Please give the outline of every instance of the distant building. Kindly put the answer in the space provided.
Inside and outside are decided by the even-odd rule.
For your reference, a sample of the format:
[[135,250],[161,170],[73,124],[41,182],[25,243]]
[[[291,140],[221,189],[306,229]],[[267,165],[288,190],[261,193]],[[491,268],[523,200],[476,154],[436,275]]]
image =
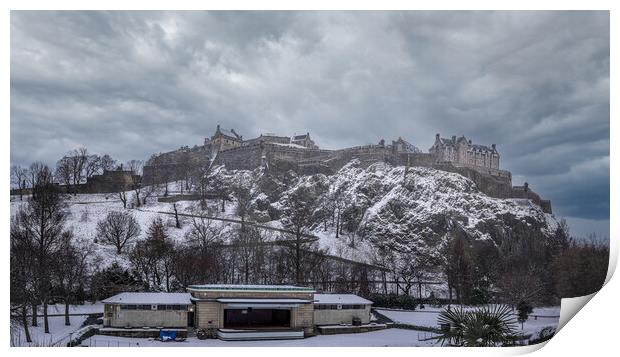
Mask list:
[[315,143],[310,137],[310,133],[307,133],[303,135],[294,135],[290,143],[302,146],[307,148],[314,149],[318,149],[318,147]]
[[243,141],[242,136],[236,133],[234,129],[229,130],[225,130],[221,129],[218,123],[216,131],[210,140],[211,148],[219,151],[241,146]]
[[417,147],[405,140],[400,137],[395,141],[392,141],[392,148],[394,152],[399,153],[421,153],[421,151]]
[[447,162],[459,165],[477,167],[481,167],[490,169],[499,170],[500,155],[497,151],[495,143],[490,146],[474,144],[464,136],[458,138],[454,136],[450,139],[440,137],[440,134],[436,134],[436,139],[433,145],[429,150],[430,154],[434,155],[438,162]]

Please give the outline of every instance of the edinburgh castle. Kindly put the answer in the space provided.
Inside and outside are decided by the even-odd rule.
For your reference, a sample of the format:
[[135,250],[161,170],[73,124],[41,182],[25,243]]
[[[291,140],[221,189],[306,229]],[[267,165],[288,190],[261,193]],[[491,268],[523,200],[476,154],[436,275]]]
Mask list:
[[276,175],[291,170],[301,175],[321,173],[328,175],[333,174],[353,159],[358,159],[364,166],[377,162],[384,162],[394,165],[420,166],[458,173],[473,180],[481,191],[492,197],[529,199],[541,207],[546,213],[551,213],[551,203],[547,200],[543,200],[525,184],[521,186],[512,186],[512,176],[510,172],[500,169],[500,155],[495,144],[488,146],[474,143],[463,136],[459,137],[443,138],[437,133],[433,146],[425,153],[401,137],[388,143],[383,139],[375,144],[332,150],[320,148],[312,139],[309,133],[290,137],[268,133],[246,140],[234,130],[225,130],[218,125],[213,135],[209,138],[205,138],[203,145],[197,145],[192,148],[186,146],[174,151],[151,156],[144,167],[143,185],[148,185],[182,179],[184,174],[191,168],[208,168],[215,165],[223,165],[228,169],[252,170],[261,167]]

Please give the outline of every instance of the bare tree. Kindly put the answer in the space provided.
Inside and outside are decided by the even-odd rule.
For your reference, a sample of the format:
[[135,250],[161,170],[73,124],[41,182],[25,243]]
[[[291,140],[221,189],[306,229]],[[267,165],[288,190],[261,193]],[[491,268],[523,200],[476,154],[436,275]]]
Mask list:
[[237,203],[236,213],[241,220],[241,232],[244,232],[246,227],[245,223],[248,218],[251,218],[252,212],[252,204],[257,194],[250,189],[239,184],[232,187],[233,194],[236,199]]
[[102,171],[111,171],[115,169],[116,167],[116,160],[115,160],[107,154],[103,154],[105,155],[101,156],[99,164]]
[[124,246],[130,241],[138,237],[141,231],[138,223],[131,213],[127,212],[118,212],[114,211],[107,214],[105,218],[98,222],[97,227],[97,235],[101,243],[114,246],[117,250],[117,254],[121,254]]
[[164,285],[166,291],[171,291],[172,285],[172,279],[174,275],[174,260],[176,248],[174,242],[170,239],[162,220],[158,216],[151,224],[147,232],[147,238],[140,243],[135,245],[130,255],[130,260],[134,268],[149,285],[147,288],[158,290]]
[[127,208],[127,196],[125,191],[124,190],[123,192],[121,187],[121,191],[118,192],[119,196],[119,198],[123,204],[123,208]]
[[609,262],[609,246],[605,239],[603,240],[597,238],[596,234],[592,233],[586,237],[586,240],[577,240],[573,241],[558,254],[551,265],[553,275],[554,289],[557,296],[562,298],[580,296],[591,294],[601,289],[604,284],[607,274]]
[[25,234],[22,223],[20,220],[21,213],[11,217],[10,236],[10,294],[11,304],[16,307],[11,309],[12,320],[17,321],[23,328],[25,333],[26,341],[30,343],[32,341],[28,326],[28,321],[27,316],[28,306],[32,304],[34,292],[32,288],[32,282],[34,281],[35,265],[36,264],[33,253],[32,241]]
[[141,206],[141,201],[140,199],[141,195],[142,183],[143,161],[137,160],[131,160],[127,162],[126,168],[131,172],[132,188],[135,192],[136,204],[137,208]]
[[69,308],[80,288],[84,286],[84,282],[87,276],[88,262],[87,260],[91,252],[90,248],[84,244],[79,245],[74,242],[73,235],[68,232],[64,232],[62,246],[56,258],[56,263],[53,268],[58,286],[58,290],[62,293],[65,305],[65,325],[70,325],[70,319]]
[[65,185],[67,194],[72,192],[71,187],[73,180],[73,171],[71,166],[72,164],[70,159],[66,156],[59,160],[56,164],[55,175],[56,180],[60,183]]
[[243,231],[239,230],[237,236],[233,241],[238,255],[241,261],[241,268],[244,278],[243,282],[248,285],[251,280],[257,283],[261,283],[257,279],[262,266],[262,259],[264,259],[264,245],[261,244],[264,239],[260,232],[256,227],[250,226]]
[[208,161],[197,167],[194,174],[196,177],[197,187],[196,187],[200,196],[200,203],[203,210],[207,209],[206,195],[209,184],[209,178],[210,180],[209,174],[211,170],[211,163]]
[[417,285],[418,294],[418,298],[422,300],[422,286],[423,282],[438,265],[440,264],[439,259],[428,253],[419,251],[408,251],[410,252],[392,255],[391,267],[394,275],[398,277],[398,287],[405,292],[406,295],[411,295],[411,290],[414,285]]
[[179,229],[181,228],[180,222],[179,219],[177,207],[176,203],[173,203],[173,207],[175,220],[175,227]]
[[87,179],[97,174],[100,174],[102,170],[101,163],[101,158],[100,156],[96,154],[91,154],[93,155],[87,155],[84,164],[84,177]]
[[428,279],[433,276],[433,274],[440,264],[440,260],[436,257],[431,254],[420,252],[419,251],[414,260],[412,260],[412,268],[413,274],[416,279],[418,290],[418,298],[422,300],[422,285],[423,281]]
[[198,246],[203,250],[215,243],[222,242],[225,227],[217,222],[212,220],[202,211],[197,211],[192,216],[192,224],[185,237],[188,242],[192,245]]
[[53,182],[52,174],[48,167],[43,165],[37,172],[36,184],[33,188],[33,194],[24,209],[18,212],[20,232],[19,236],[27,240],[32,248],[32,253],[35,261],[32,287],[33,285],[37,298],[33,306],[33,316],[36,309],[36,301],[40,301],[43,305],[44,321],[44,331],[49,334],[49,324],[47,312],[47,308],[52,286],[50,272],[55,263],[58,253],[62,246],[62,239],[67,233],[64,229],[64,224],[66,220],[66,213],[63,201]]
[[399,289],[403,291],[406,295],[410,295],[411,289],[414,283],[415,276],[412,267],[410,263],[410,259],[415,259],[410,255],[404,255],[392,263],[392,270],[396,278],[397,291]]
[[450,237],[448,243],[444,248],[442,252],[442,263],[441,265],[447,281],[449,292],[450,301],[452,301],[452,288],[456,292],[457,302],[462,305],[464,298],[468,295],[472,287],[472,278],[473,260],[471,250],[465,235],[464,231],[454,230],[449,233]]
[[151,186],[143,187],[141,191],[142,193],[142,204],[145,205],[147,204],[147,199],[153,195],[155,193],[156,187],[155,185],[149,185]]
[[180,175],[184,182],[181,186],[181,194],[185,188],[185,190],[189,191],[191,186],[190,182],[192,178],[192,164],[190,155],[189,150],[182,150],[180,158],[178,164],[178,171]]
[[230,200],[230,190],[226,182],[219,176],[215,175],[212,180],[212,186],[217,196],[221,201],[221,212],[224,213],[225,211],[225,202]]
[[532,302],[537,301],[544,287],[540,278],[542,274],[538,272],[532,267],[526,267],[514,266],[504,272],[498,282],[499,294],[502,300],[514,308],[521,302]]
[[96,165],[92,167],[89,166],[89,157],[90,157],[86,148],[82,147],[83,148],[76,149],[69,152],[58,161],[56,167],[56,175],[58,180],[66,185],[68,190],[69,191],[71,185],[72,187],[72,193],[76,196],[78,185],[82,183],[85,177],[89,177],[91,170],[96,169]]
[[18,188],[19,192],[20,200],[23,200],[23,190],[25,189],[28,173],[27,169],[24,168],[19,165],[11,165],[11,175],[12,183]]
[[296,283],[300,283],[302,281],[301,272],[302,235],[309,226],[311,222],[312,215],[316,207],[316,197],[308,187],[301,186],[289,195],[288,200],[288,216],[290,223],[289,225],[292,227],[295,233],[295,263]]
[[341,218],[341,214],[345,206],[344,201],[344,187],[342,186],[334,190],[328,195],[330,203],[328,205],[332,212],[332,225],[336,224],[335,225],[336,237],[337,239],[341,233],[342,229]]
[[72,151],[68,155],[68,159],[70,164],[70,168],[72,173],[72,183],[74,187],[73,195],[77,195],[77,186],[83,181],[84,175],[84,168],[87,162],[88,158],[88,152],[86,148],[82,147]]
[[[44,163],[38,161],[33,163],[29,166],[28,173],[27,184],[31,189],[39,185],[39,182],[47,176],[46,172],[44,172],[47,167]],[[36,199],[36,191],[32,190],[32,197]]]

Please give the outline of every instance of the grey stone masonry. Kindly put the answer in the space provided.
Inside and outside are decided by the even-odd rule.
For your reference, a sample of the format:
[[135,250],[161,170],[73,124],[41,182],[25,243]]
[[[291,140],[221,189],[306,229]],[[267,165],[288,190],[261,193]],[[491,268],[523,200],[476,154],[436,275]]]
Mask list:
[[292,170],[305,175],[319,173],[328,175],[336,172],[352,159],[358,159],[364,166],[377,162],[385,162],[395,165],[422,166],[458,173],[472,179],[481,191],[492,197],[503,198],[526,198],[537,204],[546,212],[551,213],[551,201],[541,199],[533,190],[512,186],[512,176],[509,171],[500,169],[500,155],[495,144],[489,146],[476,144],[464,136],[459,137],[443,138],[437,133],[433,146],[425,153],[400,137],[388,144],[382,138],[378,144],[365,145],[334,150],[320,149],[310,137],[310,133],[290,137],[266,134],[247,140],[233,130],[222,130],[218,124],[214,135],[204,140],[204,145],[191,148],[185,147],[178,150],[154,156],[145,164],[143,183],[160,183],[165,180],[171,181],[181,179],[188,165],[194,167],[210,163],[224,165],[229,169],[251,170],[260,167],[264,167],[276,175]]

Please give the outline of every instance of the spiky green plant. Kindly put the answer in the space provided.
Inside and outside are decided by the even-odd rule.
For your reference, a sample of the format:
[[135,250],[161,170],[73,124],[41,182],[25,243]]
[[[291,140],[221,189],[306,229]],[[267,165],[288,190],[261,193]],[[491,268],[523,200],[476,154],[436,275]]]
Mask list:
[[442,310],[438,318],[438,323],[443,327],[442,332],[437,338],[442,345],[447,344],[453,346],[482,347],[508,345],[514,342],[514,337],[517,324],[512,314],[512,310],[509,306],[503,305],[491,305],[467,311],[462,308]]

